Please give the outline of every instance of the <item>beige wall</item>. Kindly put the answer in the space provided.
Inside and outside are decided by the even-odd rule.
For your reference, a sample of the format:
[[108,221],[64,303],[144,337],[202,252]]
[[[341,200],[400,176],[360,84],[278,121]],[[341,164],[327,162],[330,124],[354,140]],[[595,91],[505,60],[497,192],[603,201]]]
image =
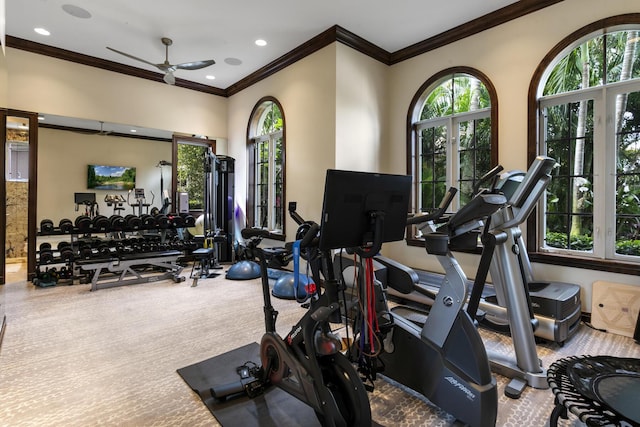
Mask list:
[[336,101],[335,108],[336,124],[335,147],[336,151],[335,168],[339,169],[383,172],[383,146],[388,143],[385,137],[387,125],[387,86],[389,67],[339,43],[337,47],[336,88]]
[[[311,220],[318,220],[321,209],[325,170],[334,167],[336,155],[336,114],[336,47],[335,43],[299,61],[291,66],[235,95],[230,98],[228,112],[229,121],[228,129],[229,156],[236,158],[236,202],[246,212],[247,171],[246,148],[247,129],[251,111],[261,98],[272,95],[282,104],[285,121],[286,143],[286,201],[297,201],[299,214]],[[293,237],[297,226],[291,219],[287,218],[286,227],[288,239]]]
[[[79,211],[75,211],[74,192],[95,192],[101,214],[108,216],[113,214],[113,207],[107,207],[104,198],[106,194],[119,194],[127,199],[127,191],[87,190],[87,166],[91,164],[136,167],[136,187],[145,189],[145,195],[150,203],[152,198],[151,191],[155,194],[154,207],[161,207],[160,184],[161,170],[156,166],[160,160],[171,159],[171,143],[107,136],[82,134],[74,132],[39,128],[38,169],[37,224],[45,217],[53,220],[55,226],[63,218],[73,219],[84,212],[82,206]],[[164,169],[164,188],[170,181],[170,172]],[[125,204],[122,215],[133,213],[131,207]],[[132,195],[131,203],[135,202]]]

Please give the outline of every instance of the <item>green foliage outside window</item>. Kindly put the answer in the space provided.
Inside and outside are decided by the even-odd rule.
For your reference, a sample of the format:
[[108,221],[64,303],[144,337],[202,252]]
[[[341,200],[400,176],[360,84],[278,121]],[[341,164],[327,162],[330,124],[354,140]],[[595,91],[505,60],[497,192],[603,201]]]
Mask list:
[[182,143],[178,145],[178,157],[177,176],[178,180],[177,191],[189,193],[189,210],[200,210],[204,209],[204,202],[205,156],[209,146]]
[[[546,212],[546,244],[551,247],[584,251],[593,251],[593,208],[595,196],[602,197],[604,191],[600,190],[599,196],[594,194],[594,145],[594,102],[588,99],[559,105],[545,109],[545,139],[548,155],[559,161],[560,169],[548,188]],[[581,44],[559,60],[549,75],[543,90],[543,96],[560,94],[640,78],[640,30],[628,30],[597,36]],[[615,250],[617,254],[640,255],[640,158],[640,92],[633,91],[616,95],[615,111],[608,112],[615,119],[616,169],[606,173],[615,173],[616,204],[615,209]]]
[[[418,131],[421,201],[419,210],[428,211],[438,206],[449,184],[459,188],[459,205],[463,206],[472,198],[475,181],[491,168],[491,120],[488,111],[485,118],[464,120],[464,116],[476,111],[489,109],[491,105],[490,95],[485,85],[476,77],[466,74],[451,74],[428,93],[419,115],[421,121],[437,120],[441,118],[456,118],[457,129],[449,129],[448,125],[436,123],[432,126],[428,124],[421,124]],[[456,165],[455,182],[447,184],[447,167],[450,163]],[[457,138],[457,153],[450,145],[450,138]],[[454,162],[452,156],[458,156]]]

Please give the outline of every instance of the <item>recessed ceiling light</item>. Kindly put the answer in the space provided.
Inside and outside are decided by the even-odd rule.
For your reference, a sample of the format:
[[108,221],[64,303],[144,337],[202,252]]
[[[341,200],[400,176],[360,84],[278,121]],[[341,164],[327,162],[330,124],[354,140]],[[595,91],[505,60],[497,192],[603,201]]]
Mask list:
[[50,35],[50,32],[47,30],[43,28],[34,28],[34,31],[39,34],[41,35],[48,36]]
[[131,129],[130,132],[135,133],[138,131],[135,129]]
[[66,4],[62,6],[62,9],[69,14],[75,17],[85,19],[92,17],[91,13],[81,7],[70,4]]
[[204,77],[209,80],[214,80],[215,78],[216,77],[212,75],[208,75]]
[[258,46],[266,46],[267,44],[267,42],[266,41],[262,39],[259,39],[255,41],[255,44]]
[[241,60],[237,58],[229,57],[230,58],[225,58],[224,61],[226,64],[235,66],[243,64]]
[[40,121],[44,121],[45,119],[45,117],[43,116],[38,116],[38,120]]

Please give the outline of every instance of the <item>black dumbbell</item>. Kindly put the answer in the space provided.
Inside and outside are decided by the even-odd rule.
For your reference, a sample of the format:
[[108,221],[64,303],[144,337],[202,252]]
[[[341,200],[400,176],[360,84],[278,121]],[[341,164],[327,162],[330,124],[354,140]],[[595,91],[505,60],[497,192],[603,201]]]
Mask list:
[[183,213],[179,214],[183,217],[184,221],[184,226],[187,227],[194,227],[195,225],[196,220],[194,216],[188,213]]
[[79,250],[79,254],[82,259],[89,259],[93,256],[93,252],[91,246],[91,245],[84,243],[82,245],[81,243]]
[[101,256],[110,256],[111,252],[109,245],[106,243],[100,243],[97,248],[98,254]]
[[53,262],[54,261],[54,257],[53,252],[50,245],[50,243],[48,247],[44,243],[40,245],[39,258],[39,263],[42,264],[48,264]]
[[69,246],[64,246],[60,251],[60,255],[61,259],[65,262],[71,262],[74,260],[75,256],[73,249]]
[[140,228],[142,224],[140,219],[137,215],[129,214],[124,217],[126,224],[127,231],[128,230],[132,231],[136,230],[140,229]]
[[88,233],[91,231],[92,223],[91,219],[89,216],[83,215],[79,215],[75,220],[75,225],[81,233]]
[[116,231],[120,231],[124,230],[126,226],[126,222],[124,218],[122,216],[113,214],[109,219],[111,230]]
[[170,220],[167,215],[163,214],[157,214],[155,217],[155,224],[156,222],[158,228],[165,229],[169,227],[170,225]]
[[69,234],[73,232],[74,225],[72,221],[68,218],[64,218],[60,220],[59,225],[60,230],[62,233]]
[[40,229],[41,233],[49,233],[53,232],[54,228],[53,221],[50,219],[43,219],[40,224]]
[[183,217],[175,213],[170,213],[168,217],[169,217],[171,225],[176,228],[181,228],[185,226],[185,222]]
[[97,215],[97,216],[93,218],[92,225],[93,231],[104,232],[106,232],[110,230],[110,224],[109,220],[106,216],[102,215]]
[[141,228],[148,229],[153,229],[157,227],[155,217],[152,216],[147,214],[143,214],[140,218],[141,222],[142,223]]

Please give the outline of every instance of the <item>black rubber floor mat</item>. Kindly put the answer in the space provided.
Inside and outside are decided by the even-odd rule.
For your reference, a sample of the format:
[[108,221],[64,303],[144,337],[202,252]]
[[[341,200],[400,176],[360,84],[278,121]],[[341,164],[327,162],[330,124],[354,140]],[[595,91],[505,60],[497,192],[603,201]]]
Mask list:
[[260,364],[259,347],[258,343],[252,343],[231,351],[180,369],[177,372],[183,379],[199,396],[203,402],[222,426],[230,427],[235,426],[251,427],[310,426],[321,426],[313,410],[309,406],[276,387],[270,387],[262,394],[253,398],[243,396],[223,401],[216,400],[211,393],[211,388],[217,385],[230,383],[239,379],[236,368],[249,361]]

